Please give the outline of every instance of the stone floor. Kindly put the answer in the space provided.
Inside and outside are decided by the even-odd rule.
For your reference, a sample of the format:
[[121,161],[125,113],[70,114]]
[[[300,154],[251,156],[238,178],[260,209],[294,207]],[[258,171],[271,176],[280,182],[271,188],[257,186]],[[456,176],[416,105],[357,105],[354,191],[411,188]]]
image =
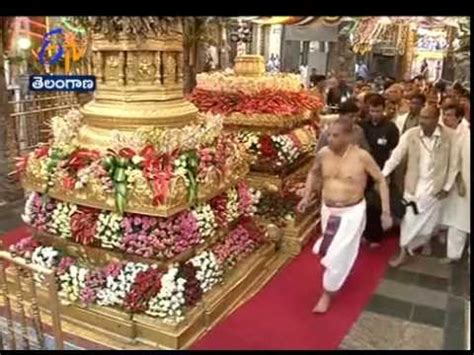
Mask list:
[[[352,350],[388,350],[392,349],[433,350],[461,350],[466,348],[468,318],[467,313],[467,302],[470,298],[470,274],[467,254],[459,264],[445,265],[439,263],[439,259],[445,255],[445,246],[435,242],[433,255],[429,257],[418,256],[399,269],[388,268],[384,277],[366,308],[341,344],[339,349]],[[0,235],[22,224],[20,216],[23,208],[23,202],[19,201],[0,208]]]
[[466,255],[460,264],[446,265],[439,263],[439,259],[444,256],[446,247],[434,241],[434,254],[429,257],[418,256],[405,265],[398,269],[388,268],[384,277],[366,308],[343,341],[339,348],[349,350],[466,350],[467,338],[467,302],[470,298],[470,279],[469,266]]

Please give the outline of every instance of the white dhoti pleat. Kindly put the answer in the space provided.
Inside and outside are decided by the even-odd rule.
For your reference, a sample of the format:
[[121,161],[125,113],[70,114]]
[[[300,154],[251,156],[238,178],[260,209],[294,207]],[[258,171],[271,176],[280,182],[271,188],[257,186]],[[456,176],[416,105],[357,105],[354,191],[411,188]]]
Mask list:
[[435,229],[438,224],[439,220],[441,204],[437,198],[433,196],[427,196],[422,199],[416,201],[417,203],[419,214],[416,215],[411,207],[409,206],[401,224],[400,237],[400,246],[403,248],[407,248],[410,252],[429,242]]
[[465,232],[454,227],[449,227],[447,235],[447,257],[453,260],[457,260],[461,259],[463,253],[467,238],[468,234]]
[[323,279],[323,286],[326,291],[331,292],[336,292],[342,287],[352,268],[358,254],[360,244],[360,240],[366,224],[366,202],[364,200],[356,205],[348,207],[338,208],[328,207],[323,203],[321,210],[321,221],[323,236],[317,240],[313,248],[313,252],[322,256],[321,263],[325,268]]

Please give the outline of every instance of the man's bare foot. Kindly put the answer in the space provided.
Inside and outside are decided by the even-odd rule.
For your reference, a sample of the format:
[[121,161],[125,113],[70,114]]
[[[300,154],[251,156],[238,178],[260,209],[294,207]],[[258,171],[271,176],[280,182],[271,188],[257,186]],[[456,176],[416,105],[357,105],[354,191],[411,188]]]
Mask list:
[[405,250],[401,250],[399,254],[396,258],[389,261],[389,265],[394,268],[396,268],[400,266],[405,263],[408,259],[408,256]]
[[421,255],[426,256],[431,256],[432,252],[432,249],[430,244],[426,244],[425,246],[424,244],[422,251],[421,250]]
[[330,305],[330,296],[327,292],[323,292],[322,296],[321,297],[315,307],[314,307],[312,312],[315,313],[326,313]]

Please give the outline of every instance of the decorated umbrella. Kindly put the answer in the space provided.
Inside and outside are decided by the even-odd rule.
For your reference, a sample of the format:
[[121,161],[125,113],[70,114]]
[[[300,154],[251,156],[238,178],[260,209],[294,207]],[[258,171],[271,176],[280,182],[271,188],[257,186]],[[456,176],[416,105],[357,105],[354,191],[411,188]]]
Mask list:
[[278,24],[285,25],[308,26],[319,24],[330,26],[334,26],[339,25],[343,17],[341,16],[299,16],[277,16],[273,17],[260,17],[246,18],[251,22],[264,25],[274,25]]
[[463,17],[434,17],[412,16],[397,16],[391,17],[383,16],[381,17],[365,17],[353,18],[353,22],[344,28],[345,33],[351,35],[352,44],[352,48],[355,53],[363,54],[371,50],[374,44],[387,40],[387,36],[390,36],[397,27],[399,31],[399,37],[396,41],[396,47],[401,55],[404,51],[404,44],[406,39],[408,26],[417,27],[442,27],[446,26],[455,27],[459,29],[465,21]]

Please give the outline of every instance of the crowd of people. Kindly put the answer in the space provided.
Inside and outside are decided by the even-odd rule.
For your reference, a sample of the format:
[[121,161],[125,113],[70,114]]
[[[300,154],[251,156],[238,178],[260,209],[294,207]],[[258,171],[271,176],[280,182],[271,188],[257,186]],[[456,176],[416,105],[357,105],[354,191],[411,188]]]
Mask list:
[[428,83],[422,75],[406,81],[385,80],[383,84],[365,81],[362,77],[350,86],[342,72],[336,77],[328,80],[323,76],[313,74],[310,79],[310,88],[328,107],[338,111],[338,117],[321,134],[316,151],[316,158],[307,178],[305,188],[300,191],[301,199],[298,208],[301,213],[318,200],[322,200],[321,213],[322,236],[316,243],[312,251],[322,256],[321,262],[325,268],[323,279],[324,291],[313,311],[319,313],[327,312],[332,295],[341,288],[355,263],[361,245],[365,244],[376,251],[389,231],[394,227],[400,230],[398,255],[389,262],[392,267],[398,267],[417,254],[431,255],[431,242],[436,238],[446,245],[446,257],[439,261],[447,264],[461,260],[470,232],[470,91],[458,83],[449,86],[445,82]]

